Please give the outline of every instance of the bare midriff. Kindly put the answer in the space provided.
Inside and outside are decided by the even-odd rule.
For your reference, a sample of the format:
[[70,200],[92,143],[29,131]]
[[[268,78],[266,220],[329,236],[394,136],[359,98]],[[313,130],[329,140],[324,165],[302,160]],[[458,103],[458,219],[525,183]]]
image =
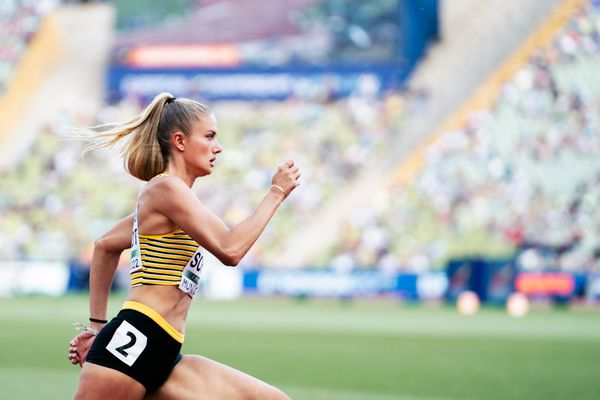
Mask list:
[[141,303],[151,308],[157,312],[174,328],[183,334],[185,329],[185,323],[192,300],[187,294],[183,292],[176,286],[144,285],[131,288],[128,295],[127,300]]

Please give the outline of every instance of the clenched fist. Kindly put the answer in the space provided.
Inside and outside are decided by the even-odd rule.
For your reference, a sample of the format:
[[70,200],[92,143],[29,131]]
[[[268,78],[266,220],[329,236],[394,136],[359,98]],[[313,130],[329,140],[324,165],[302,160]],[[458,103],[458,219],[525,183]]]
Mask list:
[[284,196],[286,197],[300,184],[298,180],[301,175],[299,168],[294,162],[293,160],[289,160],[284,163],[278,167],[277,171],[274,175],[271,182],[273,186],[279,190],[283,191]]

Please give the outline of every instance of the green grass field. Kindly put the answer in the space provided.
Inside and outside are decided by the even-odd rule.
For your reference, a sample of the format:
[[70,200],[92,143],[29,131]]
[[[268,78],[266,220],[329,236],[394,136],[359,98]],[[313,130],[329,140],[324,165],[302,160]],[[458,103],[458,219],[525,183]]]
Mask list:
[[[247,372],[282,388],[297,400],[360,400],[529,399],[598,399],[600,395],[600,312],[596,310],[535,310],[523,319],[510,318],[501,310],[484,310],[474,317],[459,316],[452,308],[410,306],[389,302],[362,302],[345,306],[333,301],[307,301],[248,299],[236,302],[197,301],[192,308],[183,352],[202,354]],[[74,333],[72,322],[86,320],[88,300],[83,297],[0,299],[0,399],[71,399],[80,368],[71,366],[66,359],[68,343]],[[111,311],[116,313],[123,299],[117,296],[110,304]]]

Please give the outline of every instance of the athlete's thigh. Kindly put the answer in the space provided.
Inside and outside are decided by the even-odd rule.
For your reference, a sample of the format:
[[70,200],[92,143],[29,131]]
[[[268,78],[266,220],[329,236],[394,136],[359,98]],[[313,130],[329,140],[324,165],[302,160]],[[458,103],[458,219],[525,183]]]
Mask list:
[[85,363],[81,373],[74,400],[103,400],[107,399],[116,400],[130,400],[143,399],[145,392],[145,388],[138,382],[132,378],[118,371],[91,363]]
[[220,400],[249,400],[253,399],[268,400],[289,400],[290,398],[278,389],[262,381],[235,369],[201,356],[185,355],[181,361],[175,367],[169,378],[157,392],[145,398],[149,400],[197,400],[201,399]]

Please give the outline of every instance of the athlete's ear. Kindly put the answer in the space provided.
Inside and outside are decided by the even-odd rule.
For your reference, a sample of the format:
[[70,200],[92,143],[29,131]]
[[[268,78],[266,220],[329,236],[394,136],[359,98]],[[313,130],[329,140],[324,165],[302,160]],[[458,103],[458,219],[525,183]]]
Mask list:
[[171,136],[171,141],[173,146],[176,150],[183,151],[185,150],[185,134],[179,131],[175,131]]

